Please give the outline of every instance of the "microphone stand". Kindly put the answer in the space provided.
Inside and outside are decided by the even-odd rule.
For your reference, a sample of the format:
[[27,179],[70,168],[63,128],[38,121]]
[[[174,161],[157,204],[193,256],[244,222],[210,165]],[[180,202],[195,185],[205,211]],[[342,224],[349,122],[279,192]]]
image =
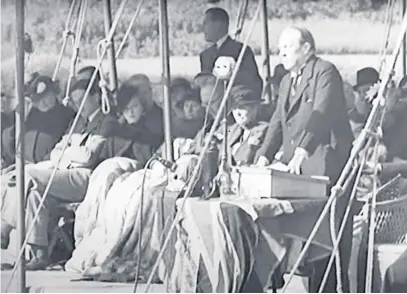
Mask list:
[[[223,147],[220,168],[219,166],[219,171],[217,177],[217,183],[219,187],[220,198],[227,198],[233,194],[232,185],[231,171],[231,167],[230,163],[228,159],[229,158],[228,153],[228,126],[227,122],[228,112],[228,103],[226,100],[225,107],[223,113]],[[224,84],[225,90],[227,86],[227,80],[223,80]]]

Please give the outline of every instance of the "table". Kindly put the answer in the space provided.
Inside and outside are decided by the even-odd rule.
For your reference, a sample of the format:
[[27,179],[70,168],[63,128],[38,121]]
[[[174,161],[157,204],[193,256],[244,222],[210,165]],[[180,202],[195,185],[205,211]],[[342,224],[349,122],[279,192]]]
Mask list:
[[[225,201],[219,199],[203,200],[195,198],[186,199],[184,210],[177,226],[177,240],[175,246],[175,259],[173,263],[174,267],[170,276],[170,291],[195,292],[199,289],[214,292],[240,292],[250,276],[254,273],[263,290],[270,287],[271,278],[278,266],[283,271],[289,270],[301,250],[301,244],[306,240],[327,200],[323,199],[297,199],[287,200],[269,199]],[[328,256],[333,248],[329,231],[329,218],[327,215],[304,260],[304,265]],[[182,200],[177,200],[177,206],[179,206]]]

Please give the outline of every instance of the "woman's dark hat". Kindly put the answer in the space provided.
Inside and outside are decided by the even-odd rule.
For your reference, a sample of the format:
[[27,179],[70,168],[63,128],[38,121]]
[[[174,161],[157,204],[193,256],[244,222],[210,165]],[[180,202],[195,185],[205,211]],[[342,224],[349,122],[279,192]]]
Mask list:
[[230,98],[232,102],[231,105],[231,109],[235,109],[242,106],[247,105],[251,105],[260,104],[261,100],[259,96],[251,89],[242,85],[235,85],[237,86],[233,86],[230,94]]
[[58,90],[57,83],[53,82],[50,76],[40,75],[38,73],[34,73],[31,80],[26,84],[25,89],[25,95],[29,97],[30,97],[33,102],[37,102],[41,100],[45,95],[51,91],[55,92],[53,93],[58,93]]

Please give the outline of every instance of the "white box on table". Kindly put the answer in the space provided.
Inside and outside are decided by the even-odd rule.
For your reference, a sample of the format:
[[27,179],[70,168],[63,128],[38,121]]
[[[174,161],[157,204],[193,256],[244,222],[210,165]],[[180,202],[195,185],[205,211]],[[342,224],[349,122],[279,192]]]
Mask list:
[[233,172],[232,176],[237,196],[240,198],[261,198],[265,197],[284,198],[327,198],[327,187],[329,183],[329,179],[326,177],[299,175],[292,174],[268,168],[252,167],[236,167]]

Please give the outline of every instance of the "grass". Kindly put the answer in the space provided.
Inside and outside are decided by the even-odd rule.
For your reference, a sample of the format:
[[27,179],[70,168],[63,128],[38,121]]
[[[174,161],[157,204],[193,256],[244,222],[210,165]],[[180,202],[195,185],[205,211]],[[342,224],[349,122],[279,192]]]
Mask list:
[[[374,7],[370,2],[374,0],[342,0],[338,1],[328,0],[269,0],[269,23],[272,53],[276,51],[277,37],[284,26],[293,23],[307,27],[312,31],[316,38],[319,52],[333,54],[358,53],[376,53],[380,51],[385,28],[383,23],[385,7]],[[202,34],[202,14],[210,5],[204,0],[168,0],[170,49],[173,56],[195,56],[206,46]],[[26,0],[26,30],[32,37],[36,53],[58,54],[62,40],[62,33],[64,29],[69,7],[69,0]],[[130,37],[127,49],[123,53],[123,58],[146,57],[157,56],[159,52],[157,1],[145,1],[145,2]],[[81,58],[96,58],[96,44],[104,37],[103,16],[103,9],[101,0],[89,0],[90,3],[85,24],[81,46]],[[1,35],[2,47],[0,56],[4,59],[14,55],[14,0],[2,0]],[[118,27],[117,40],[121,39],[139,2],[130,0]],[[261,52],[262,29],[259,21],[250,43],[256,54]],[[228,1],[239,1],[237,0],[220,1],[219,5],[227,8],[231,16],[231,30],[233,30],[239,4],[235,3],[228,5]],[[400,23],[400,8],[397,3],[394,12],[394,26],[390,40],[392,45]],[[249,1],[248,17],[246,24],[246,29],[253,15],[257,1]],[[120,1],[112,1],[114,12]],[[69,47],[67,52],[72,52]]]

